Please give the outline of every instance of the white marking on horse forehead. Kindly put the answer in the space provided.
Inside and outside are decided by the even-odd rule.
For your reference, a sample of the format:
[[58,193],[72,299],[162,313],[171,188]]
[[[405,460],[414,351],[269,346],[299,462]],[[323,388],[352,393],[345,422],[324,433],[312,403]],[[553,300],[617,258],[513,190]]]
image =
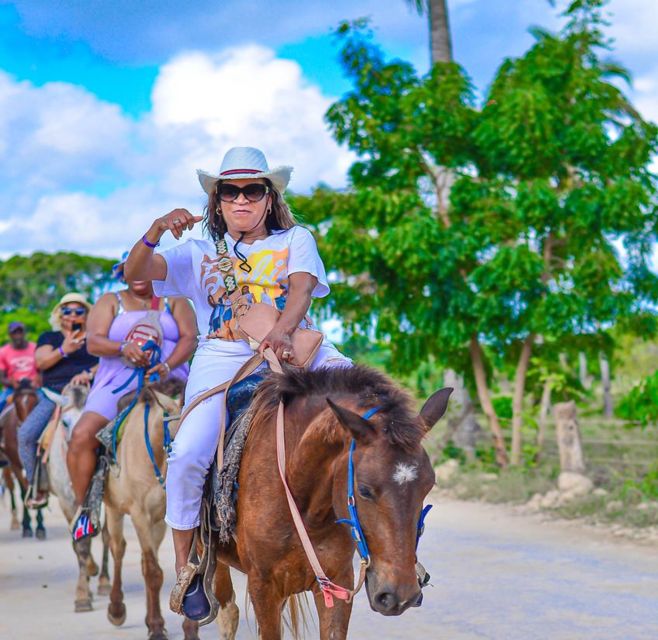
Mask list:
[[400,485],[411,482],[417,478],[418,474],[417,469],[417,465],[398,462],[393,475],[393,480]]

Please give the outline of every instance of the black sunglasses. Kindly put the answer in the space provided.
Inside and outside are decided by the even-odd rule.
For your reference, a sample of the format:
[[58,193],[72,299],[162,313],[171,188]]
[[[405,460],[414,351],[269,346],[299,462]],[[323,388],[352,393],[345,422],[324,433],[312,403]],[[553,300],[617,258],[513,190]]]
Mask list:
[[241,188],[231,184],[219,184],[218,189],[218,194],[221,200],[225,202],[232,202],[236,200],[241,193],[243,194],[248,201],[253,203],[261,201],[269,191],[269,187],[267,185],[260,183],[250,183]]
[[61,316],[67,316],[71,315],[82,316],[87,312],[85,308],[81,308],[61,307]]

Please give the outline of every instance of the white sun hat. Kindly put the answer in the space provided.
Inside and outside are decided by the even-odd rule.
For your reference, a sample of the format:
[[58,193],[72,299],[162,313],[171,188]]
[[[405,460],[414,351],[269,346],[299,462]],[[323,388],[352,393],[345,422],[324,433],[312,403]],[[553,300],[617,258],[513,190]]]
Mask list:
[[293,168],[289,166],[281,166],[270,170],[264,154],[261,150],[251,147],[233,147],[226,152],[220,168],[219,175],[214,175],[202,170],[197,170],[197,174],[202,187],[207,194],[211,195],[214,191],[218,180],[254,178],[266,178],[270,180],[277,191],[282,195],[288,184]]

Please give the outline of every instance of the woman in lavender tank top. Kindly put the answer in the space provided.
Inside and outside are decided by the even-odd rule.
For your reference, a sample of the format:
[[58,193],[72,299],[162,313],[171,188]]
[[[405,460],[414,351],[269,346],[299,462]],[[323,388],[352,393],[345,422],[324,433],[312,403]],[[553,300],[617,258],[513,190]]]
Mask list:
[[79,506],[83,502],[96,464],[97,432],[118,415],[118,402],[121,396],[137,388],[136,376],[119,394],[112,393],[130,378],[134,370],[126,361],[135,366],[148,366],[148,357],[136,342],[130,339],[136,325],[155,310],[162,330],[162,350],[160,363],[147,372],[158,373],[162,381],[170,376],[186,382],[189,371],[188,361],[194,352],[197,341],[197,330],[195,314],[186,298],[155,299],[150,281],[129,281],[126,289],[102,296],[91,311],[87,326],[87,344],[89,352],[100,357],[99,366],[82,415],[73,430],[67,455],[67,463],[76,500]]

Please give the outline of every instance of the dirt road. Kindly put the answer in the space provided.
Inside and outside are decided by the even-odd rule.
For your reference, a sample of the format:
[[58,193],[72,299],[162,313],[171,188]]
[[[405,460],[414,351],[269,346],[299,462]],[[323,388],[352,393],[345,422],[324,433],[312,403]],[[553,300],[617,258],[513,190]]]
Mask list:
[[[484,639],[506,640],[647,639],[658,637],[658,555],[655,548],[615,540],[611,536],[567,523],[549,522],[516,514],[508,508],[435,499],[421,546],[421,558],[431,572],[433,587],[426,589],[424,607],[409,611],[399,618],[384,618],[370,610],[364,592],[358,596],[351,627],[350,638],[459,640]],[[95,597],[95,612],[73,614],[73,587],[77,569],[63,519],[56,505],[47,515],[48,541],[22,540],[17,532],[9,530],[9,513],[0,503],[0,638],[85,640],[94,639],[145,640],[144,607],[138,546],[131,528],[127,526],[128,546],[123,580],[129,617],[122,628],[112,628],[105,616],[107,598]],[[167,577],[162,596],[163,609],[173,577],[171,543],[168,535],[160,553]],[[255,623],[244,618],[244,579],[236,579],[242,617],[239,639],[255,638]],[[170,639],[182,638],[178,617],[165,612]],[[218,638],[215,626],[202,629],[202,639]],[[311,627],[306,638],[317,638],[317,627]]]

